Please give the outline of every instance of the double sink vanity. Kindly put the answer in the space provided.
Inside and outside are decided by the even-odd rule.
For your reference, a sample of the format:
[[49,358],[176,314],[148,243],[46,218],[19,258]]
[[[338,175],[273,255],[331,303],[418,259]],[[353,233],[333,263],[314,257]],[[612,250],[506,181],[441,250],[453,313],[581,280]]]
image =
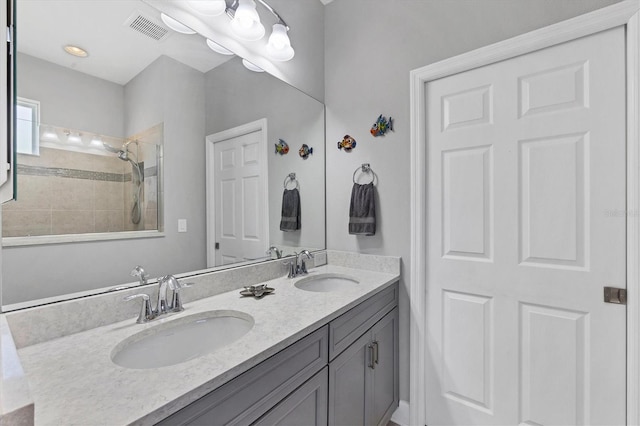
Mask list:
[[[27,399],[33,400],[35,425],[80,424],[306,424],[386,424],[398,403],[398,284],[401,259],[327,251],[328,264],[311,268],[306,276],[288,278],[282,260],[225,271],[177,278],[194,284],[182,291],[184,311],[163,315],[146,323],[136,323],[139,304],[121,299],[141,292],[140,288],[105,294],[4,314],[16,346],[18,359],[29,389]],[[249,284],[273,288],[275,292],[257,297],[241,297],[240,290]],[[151,295],[155,287],[150,286],[144,290]],[[3,365],[11,361],[3,354]]]

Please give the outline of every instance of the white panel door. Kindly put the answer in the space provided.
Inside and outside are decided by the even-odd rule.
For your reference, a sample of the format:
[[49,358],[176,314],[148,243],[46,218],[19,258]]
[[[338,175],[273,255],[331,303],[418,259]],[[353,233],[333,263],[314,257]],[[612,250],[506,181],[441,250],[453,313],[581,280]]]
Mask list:
[[217,245],[215,259],[216,266],[264,257],[267,246],[265,235],[266,226],[261,206],[265,205],[262,179],[265,179],[261,162],[262,137],[261,131],[257,131],[214,143],[213,181],[210,187],[214,188],[215,198],[215,241]]
[[426,423],[430,426],[442,424],[471,425],[540,425],[625,424],[625,307],[603,302],[603,286],[625,287],[625,52],[624,31],[621,27],[427,83],[427,95],[428,212],[426,361]]

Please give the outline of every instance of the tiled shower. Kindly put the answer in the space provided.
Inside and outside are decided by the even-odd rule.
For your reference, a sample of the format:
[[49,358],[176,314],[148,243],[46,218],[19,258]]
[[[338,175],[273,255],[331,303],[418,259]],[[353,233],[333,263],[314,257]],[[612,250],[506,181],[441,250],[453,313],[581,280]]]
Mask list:
[[[109,152],[99,145],[81,144],[77,146],[49,143],[43,137],[38,155],[18,154],[18,176],[17,201],[3,206],[2,237],[17,237],[150,230],[158,229],[158,169],[162,140],[162,124],[126,139],[106,138],[99,139],[118,149],[128,140],[136,142],[129,144],[129,149],[137,159],[143,175],[140,197],[141,219],[137,225],[131,218],[135,188],[133,181],[136,175],[130,162],[121,160],[116,154]],[[48,125],[48,131],[54,134],[69,134],[69,130],[55,132],[55,127]]]

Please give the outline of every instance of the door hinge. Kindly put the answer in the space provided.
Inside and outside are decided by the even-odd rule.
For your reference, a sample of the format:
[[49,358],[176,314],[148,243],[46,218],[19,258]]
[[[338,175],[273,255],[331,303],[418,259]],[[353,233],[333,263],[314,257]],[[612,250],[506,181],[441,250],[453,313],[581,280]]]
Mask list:
[[11,26],[7,26],[6,29],[6,36],[7,44],[9,45],[9,49],[8,51],[10,55],[13,53],[12,44],[13,46],[13,27]]
[[626,305],[627,303],[627,291],[626,289],[611,287],[604,287],[604,302],[609,303],[619,304]]

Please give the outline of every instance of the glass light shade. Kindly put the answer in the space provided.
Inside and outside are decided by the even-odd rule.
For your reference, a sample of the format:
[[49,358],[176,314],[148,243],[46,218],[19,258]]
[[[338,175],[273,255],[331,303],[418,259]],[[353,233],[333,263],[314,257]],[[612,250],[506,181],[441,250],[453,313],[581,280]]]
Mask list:
[[186,2],[190,7],[199,13],[203,15],[210,16],[217,16],[222,14],[226,9],[226,4],[225,0],[190,0]]
[[164,23],[171,29],[177,32],[184,34],[193,34],[197,33],[190,28],[176,20],[161,12],[161,18]]
[[249,70],[254,72],[258,72],[261,73],[265,71],[261,68],[246,60],[247,59],[242,59],[242,64]]
[[48,141],[59,142],[60,139],[55,129],[51,127],[47,126],[41,126],[40,128],[41,134],[40,138],[45,141]]
[[278,61],[287,61],[293,58],[295,53],[291,45],[290,40],[287,34],[287,30],[285,26],[281,24],[274,24],[272,32],[267,45],[267,55],[272,59]]
[[70,132],[67,136],[67,142],[70,143],[80,144],[82,141],[81,134],[73,132]]
[[239,5],[235,12],[234,17],[231,22],[231,28],[234,34],[240,39],[248,41],[253,41],[261,39],[265,33],[265,27],[261,24],[259,16],[256,10],[256,6],[254,0],[239,0]]
[[233,55],[235,54],[217,43],[207,38],[206,42],[209,48],[218,53],[224,55]]

